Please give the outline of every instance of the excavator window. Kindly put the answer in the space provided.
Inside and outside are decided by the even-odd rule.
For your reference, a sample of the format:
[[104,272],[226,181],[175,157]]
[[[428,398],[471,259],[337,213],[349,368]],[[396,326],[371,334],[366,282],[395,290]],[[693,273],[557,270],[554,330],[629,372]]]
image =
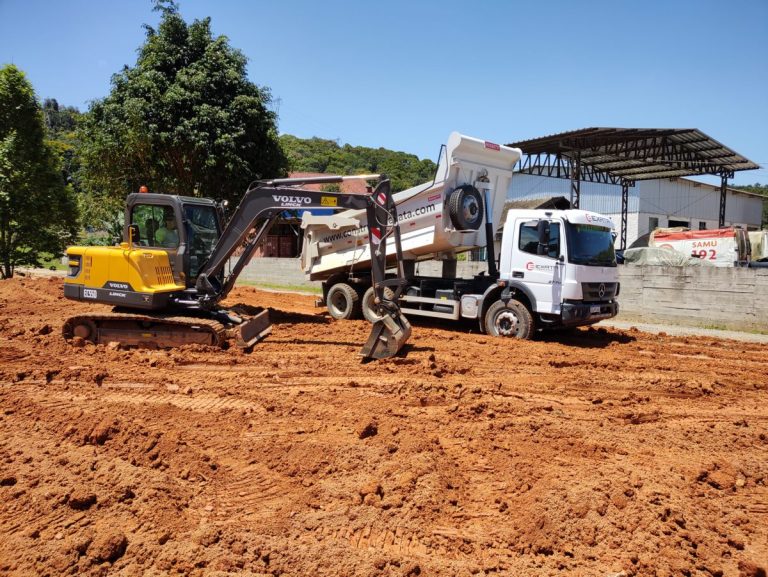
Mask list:
[[174,248],[178,246],[178,235],[176,231],[175,216],[172,208],[147,204],[141,204],[133,207],[131,217],[131,224],[137,225],[139,229],[139,242],[140,246]]
[[190,278],[196,278],[200,269],[208,259],[220,236],[219,223],[214,206],[206,206],[187,204],[184,206],[185,226],[189,258],[189,274]]

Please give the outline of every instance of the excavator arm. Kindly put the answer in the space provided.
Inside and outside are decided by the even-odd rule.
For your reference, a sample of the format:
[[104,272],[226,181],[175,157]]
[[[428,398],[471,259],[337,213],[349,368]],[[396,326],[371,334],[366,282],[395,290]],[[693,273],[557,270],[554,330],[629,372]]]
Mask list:
[[[205,265],[200,269],[196,284],[197,298],[202,308],[213,308],[229,293],[256,248],[263,242],[271,227],[285,210],[308,209],[366,209],[369,245],[373,262],[372,273],[377,306],[382,319],[376,323],[360,355],[369,358],[384,358],[396,354],[407,340],[411,331],[410,325],[400,311],[397,301],[404,284],[398,220],[389,180],[382,175],[363,175],[351,177],[332,176],[297,179],[279,179],[256,182],[249,188],[218,241]],[[350,178],[371,180],[376,179],[380,182],[371,194],[355,194],[309,190],[298,187],[307,184],[328,184],[339,183]],[[398,262],[398,279],[389,280],[385,278],[387,240],[391,235],[394,239]],[[239,247],[244,248],[229,273],[225,274],[226,266]],[[395,287],[393,300],[386,299],[384,286]]]

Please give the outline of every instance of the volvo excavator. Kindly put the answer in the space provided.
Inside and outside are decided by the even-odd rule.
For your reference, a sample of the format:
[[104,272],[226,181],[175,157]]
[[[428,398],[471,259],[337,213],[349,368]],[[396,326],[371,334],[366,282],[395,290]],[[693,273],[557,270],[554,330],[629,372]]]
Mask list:
[[[368,221],[368,243],[374,262],[372,270],[380,320],[375,321],[371,333],[360,353],[366,359],[386,358],[397,354],[410,336],[411,326],[400,312],[397,300],[404,284],[401,264],[396,277],[386,278],[386,245],[389,238],[394,240],[397,255],[401,255],[399,225],[389,180],[383,175],[361,175],[263,180],[252,183],[229,221],[225,225],[223,206],[209,199],[142,192],[129,194],[126,201],[123,243],[112,247],[69,247],[67,251],[69,269],[64,284],[64,296],[73,300],[114,305],[112,312],[77,315],[67,320],[62,333],[67,340],[78,338],[95,343],[112,343],[166,348],[195,343],[222,346],[234,339],[240,347],[248,349],[272,332],[268,311],[242,307],[225,308],[220,303],[231,291],[239,275],[272,226],[285,211],[315,209],[365,209]],[[311,184],[335,184],[351,178],[379,181],[372,193],[355,194],[309,190],[300,186]]]

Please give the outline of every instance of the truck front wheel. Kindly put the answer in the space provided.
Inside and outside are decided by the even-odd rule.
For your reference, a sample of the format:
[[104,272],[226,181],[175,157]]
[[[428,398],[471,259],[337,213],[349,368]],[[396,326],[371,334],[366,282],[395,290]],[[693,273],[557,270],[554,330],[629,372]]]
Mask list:
[[350,320],[359,318],[361,308],[359,295],[353,287],[345,283],[339,283],[332,286],[327,295],[326,299],[328,311],[332,318],[339,320]]
[[501,336],[522,339],[529,339],[533,334],[533,319],[531,314],[523,304],[516,300],[512,299],[505,304],[501,299],[492,304],[487,311],[485,317],[485,326],[487,334],[494,336]]

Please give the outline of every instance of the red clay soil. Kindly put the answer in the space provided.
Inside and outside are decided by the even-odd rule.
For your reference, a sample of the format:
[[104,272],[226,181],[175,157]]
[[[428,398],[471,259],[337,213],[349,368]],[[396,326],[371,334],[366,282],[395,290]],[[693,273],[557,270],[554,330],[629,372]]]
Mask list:
[[765,576],[768,563],[768,375],[765,345],[702,338],[658,336],[632,331],[589,329],[522,342],[486,337],[469,328],[417,324],[403,356],[364,364],[357,355],[370,330],[366,321],[331,322],[309,297],[237,289],[229,302],[273,307],[274,332],[250,353],[197,346],[165,351],[68,344],[59,333],[65,317],[80,312],[108,309],[63,300],[60,279],[14,279],[0,282],[0,575],[153,575],[388,576],[392,575]]

